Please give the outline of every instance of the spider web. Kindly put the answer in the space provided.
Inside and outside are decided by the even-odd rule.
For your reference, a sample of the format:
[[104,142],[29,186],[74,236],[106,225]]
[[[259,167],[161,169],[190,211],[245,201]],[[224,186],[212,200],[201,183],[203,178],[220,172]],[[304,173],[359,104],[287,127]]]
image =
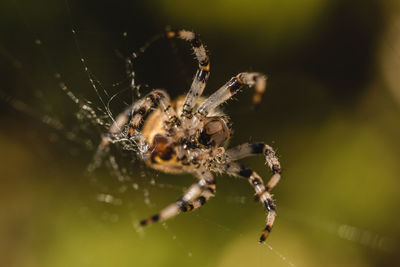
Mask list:
[[[94,47],[102,37],[92,37],[97,34],[84,31],[76,20],[75,10],[71,9],[67,0],[62,8],[65,14],[65,28],[57,31],[59,35],[61,31],[78,60],[72,68],[78,69],[78,79],[85,78],[88,90],[74,84],[76,80],[67,70],[66,74],[58,67],[63,64],[58,59],[55,44],[41,37],[40,29],[30,26],[30,20],[19,2],[14,5],[20,17],[16,20],[21,22],[33,51],[44,61],[40,64],[46,64],[47,76],[54,88],[51,94],[69,100],[67,111],[76,110],[66,116],[61,114],[47,102],[50,97],[38,87],[39,85],[26,70],[19,68],[20,62],[14,55],[19,55],[2,48],[2,55],[14,66],[16,71],[28,80],[29,87],[36,92],[36,103],[30,104],[25,97],[15,96],[8,92],[0,91],[2,99],[15,109],[50,127],[54,141],[67,140],[66,144],[72,149],[67,153],[83,155],[87,160],[86,177],[95,192],[90,199],[99,203],[98,205],[84,204],[82,210],[87,213],[87,206],[91,206],[99,216],[104,225],[117,224],[128,212],[135,234],[146,237],[152,229],[142,229],[136,226],[144,213],[137,212],[138,206],[145,204],[148,215],[168,204],[158,196],[164,191],[169,191],[168,195],[174,194],[178,197],[189,184],[180,182],[173,183],[146,167],[137,158],[137,147],[124,138],[124,130],[115,140],[110,152],[102,158],[95,154],[102,134],[106,133],[118,113],[130,104],[156,86],[138,82],[136,71],[141,69],[136,62],[158,38],[151,39],[132,53],[128,39],[131,35],[124,27],[117,33],[118,37],[126,46],[121,53],[120,47],[112,49],[114,53],[115,65],[119,65],[118,71],[113,71],[117,79],[110,75],[104,78],[104,69],[98,67],[103,61],[90,56],[87,47]],[[284,221],[301,226],[307,232],[317,229],[328,235],[355,243],[375,251],[392,251],[395,245],[393,239],[352,225],[297,212],[289,208],[279,206],[279,219],[277,223]],[[188,244],[183,232],[177,229],[176,224],[164,222],[161,228],[184,257],[197,257],[201,250],[192,243]],[[200,212],[196,212],[187,216],[190,222],[207,226],[215,228],[218,234],[225,235],[246,236],[241,227],[219,222]],[[296,257],[289,255],[267,242],[263,247],[263,252],[279,259],[278,264],[284,266],[298,266]],[[226,205],[244,208],[251,204],[250,197],[239,191],[221,197]],[[112,180],[104,182],[104,174],[97,169],[106,169]],[[41,110],[37,107],[47,105],[51,108]],[[103,78],[112,81],[104,83]],[[256,234],[253,242],[256,246]],[[182,49],[179,53],[187,53]]]

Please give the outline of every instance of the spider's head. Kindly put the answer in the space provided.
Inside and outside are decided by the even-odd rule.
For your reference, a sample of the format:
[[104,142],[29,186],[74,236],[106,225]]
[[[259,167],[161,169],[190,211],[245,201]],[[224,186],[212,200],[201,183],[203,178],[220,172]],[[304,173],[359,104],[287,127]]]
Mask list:
[[202,145],[207,147],[212,146],[216,147],[220,145],[226,141],[230,136],[231,131],[228,126],[228,122],[226,118],[217,116],[215,117],[207,117],[205,120],[203,129],[199,130],[197,141]]

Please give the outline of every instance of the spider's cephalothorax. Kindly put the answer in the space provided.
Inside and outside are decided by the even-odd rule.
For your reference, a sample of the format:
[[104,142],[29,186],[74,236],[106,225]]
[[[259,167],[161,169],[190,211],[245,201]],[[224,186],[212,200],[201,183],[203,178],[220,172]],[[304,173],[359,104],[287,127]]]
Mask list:
[[[266,77],[259,73],[241,73],[231,79],[223,86],[206,99],[201,97],[209,76],[210,66],[206,50],[197,35],[189,31],[168,31],[165,35],[169,38],[179,38],[190,42],[198,62],[198,69],[187,95],[171,102],[167,93],[161,89],[154,90],[144,97],[136,102],[117,117],[109,132],[103,139],[101,146],[103,151],[108,146],[114,135],[118,135],[125,125],[129,123],[127,138],[135,142],[138,147],[139,155],[152,168],[169,173],[191,173],[197,177],[197,183],[193,184],[175,203],[171,204],[155,215],[141,222],[141,225],[146,225],[172,217],[180,213],[196,209],[203,205],[215,194],[216,186],[213,172],[227,174],[248,179],[255,191],[257,200],[262,202],[267,212],[266,226],[260,238],[260,242],[264,241],[271,230],[276,215],[274,202],[270,193],[281,178],[281,167],[273,149],[264,143],[246,143],[225,151],[223,144],[231,136],[231,126],[228,117],[221,112],[218,107],[238,92],[243,86],[254,87],[256,92],[252,100],[255,104],[259,103],[266,86]],[[264,155],[273,175],[266,185],[257,173],[236,162],[236,160],[256,154]]]

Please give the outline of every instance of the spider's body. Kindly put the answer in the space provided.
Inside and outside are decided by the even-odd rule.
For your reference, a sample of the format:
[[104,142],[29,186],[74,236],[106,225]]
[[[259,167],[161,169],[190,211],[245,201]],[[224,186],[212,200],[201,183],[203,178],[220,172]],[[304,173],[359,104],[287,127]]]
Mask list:
[[[188,125],[174,125],[169,124],[165,125],[162,111],[158,109],[150,114],[148,118],[144,123],[142,130],[142,134],[149,142],[149,150],[142,156],[150,167],[168,173],[177,173],[192,172],[201,165],[206,165],[211,167],[216,155],[213,154],[222,152],[224,148],[218,146],[230,137],[230,132],[227,117],[223,115],[220,111],[212,111],[213,115],[205,120],[201,120],[196,117],[192,117],[188,122]],[[184,97],[180,97],[171,103],[171,107],[176,113],[180,117],[184,102]],[[204,101],[204,98],[199,98],[199,102]]]
[[[270,192],[280,179],[281,169],[280,164],[272,148],[264,143],[246,143],[225,151],[224,145],[231,135],[231,127],[228,118],[217,108],[235,94],[244,86],[255,87],[256,93],[253,99],[253,103],[259,103],[266,86],[266,77],[259,73],[240,73],[206,99],[201,97],[209,76],[210,65],[206,50],[197,35],[189,31],[182,30],[177,32],[171,31],[167,32],[167,38],[176,37],[190,42],[194,51],[199,67],[189,91],[185,98],[181,97],[171,103],[167,93],[162,90],[154,90],[144,97],[136,102],[117,117],[110,129],[108,135],[104,137],[101,145],[103,152],[114,136],[119,134],[127,123],[129,123],[128,138],[137,144],[140,157],[152,168],[168,173],[190,173],[197,177],[197,183],[193,184],[175,203],[171,204],[157,214],[141,222],[141,225],[146,225],[172,217],[180,213],[196,209],[203,205],[215,194],[216,186],[213,172],[224,173],[234,176],[246,178],[254,188],[257,198],[264,206],[267,212],[266,226],[260,239],[262,243],[271,229],[276,215],[274,202]],[[236,160],[256,154],[263,154],[274,175],[265,186],[261,177],[255,172],[236,162]]]

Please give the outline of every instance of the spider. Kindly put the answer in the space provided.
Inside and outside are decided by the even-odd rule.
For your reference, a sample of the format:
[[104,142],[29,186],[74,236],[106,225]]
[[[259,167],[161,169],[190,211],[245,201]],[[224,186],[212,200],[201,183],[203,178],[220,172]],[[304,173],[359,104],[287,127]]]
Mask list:
[[[247,143],[225,150],[224,145],[231,135],[232,131],[229,119],[218,107],[242,89],[243,86],[254,87],[255,91],[253,98],[254,103],[259,103],[266,86],[266,76],[260,73],[252,72],[243,72],[232,78],[228,82],[207,98],[201,97],[203,91],[210,74],[210,64],[206,49],[199,37],[193,32],[185,30],[178,31],[166,31],[166,37],[182,39],[190,43],[199,66],[186,97],[180,97],[174,101],[170,101],[168,94],[163,90],[154,90],[133,104],[117,117],[111,126],[107,135],[103,136],[102,142],[100,146],[104,149],[108,147],[113,137],[121,133],[123,128],[127,128],[126,137],[138,146],[139,156],[150,167],[163,172],[175,174],[184,173],[191,173],[197,178],[197,182],[190,186],[177,201],[169,205],[153,216],[141,221],[140,225],[145,226],[156,222],[163,221],[181,213],[195,210],[204,205],[216,193],[216,182],[212,173],[226,173],[230,175],[247,179],[254,189],[255,193],[255,199],[263,204],[267,212],[266,224],[259,241],[264,242],[272,227],[276,216],[275,204],[270,192],[277,184],[281,177],[281,167],[275,152],[269,145],[262,143]],[[235,161],[256,154],[263,154],[269,167],[273,174],[266,186],[259,174]]]

